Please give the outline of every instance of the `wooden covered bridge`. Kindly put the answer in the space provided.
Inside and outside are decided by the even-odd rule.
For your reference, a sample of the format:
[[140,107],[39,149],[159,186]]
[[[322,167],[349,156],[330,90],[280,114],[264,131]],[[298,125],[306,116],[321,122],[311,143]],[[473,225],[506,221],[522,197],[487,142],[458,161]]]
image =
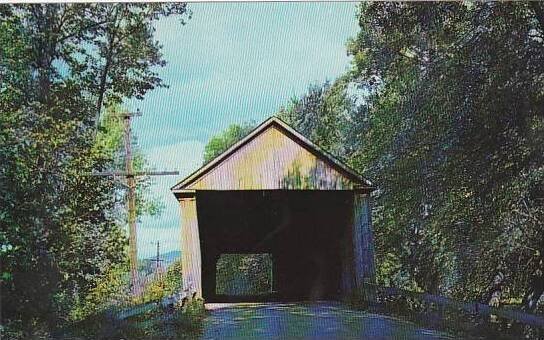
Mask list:
[[278,118],[270,118],[257,127],[246,137],[204,166],[180,182],[171,189],[180,203],[182,220],[182,260],[184,289],[192,294],[210,301],[220,301],[222,297],[216,293],[216,275],[217,261],[222,254],[270,254],[273,260],[273,289],[275,293],[269,298],[280,301],[338,299],[348,295],[364,282],[374,283],[374,251],[369,195],[373,188],[370,182],[311,142]]

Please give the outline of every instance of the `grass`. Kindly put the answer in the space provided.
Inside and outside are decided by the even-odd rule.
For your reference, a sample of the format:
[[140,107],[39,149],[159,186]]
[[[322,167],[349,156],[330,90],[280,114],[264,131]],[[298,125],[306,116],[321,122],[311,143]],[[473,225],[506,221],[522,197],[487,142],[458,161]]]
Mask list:
[[205,315],[204,305],[202,300],[193,300],[182,308],[162,308],[158,307],[147,311],[141,314],[133,316],[123,320],[115,320],[107,313],[101,313],[88,318],[72,325],[63,331],[63,334],[56,337],[58,339],[123,339],[127,340],[184,339],[194,339],[200,335],[202,331],[202,322]]

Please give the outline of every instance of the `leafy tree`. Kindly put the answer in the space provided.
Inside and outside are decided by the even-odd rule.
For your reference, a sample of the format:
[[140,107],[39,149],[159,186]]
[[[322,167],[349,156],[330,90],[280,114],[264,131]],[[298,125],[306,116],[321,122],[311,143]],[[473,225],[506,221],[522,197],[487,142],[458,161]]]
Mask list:
[[325,147],[374,180],[380,188],[375,192],[374,218],[379,282],[409,288],[495,303],[508,298],[522,298],[525,310],[534,311],[544,289],[542,246],[544,212],[542,192],[544,117],[542,113],[544,44],[543,6],[537,3],[392,3],[361,3],[358,16],[361,30],[348,44],[348,51],[353,57],[353,68],[334,83],[311,87],[306,95],[292,101],[279,115],[313,141]]
[[87,175],[94,171],[115,170],[121,140],[119,122],[99,115],[105,103],[109,106],[129,97],[141,98],[146,92],[162,84],[154,67],[163,65],[159,45],[153,38],[153,23],[162,16],[186,13],[185,4],[50,4],[46,5],[0,5],[0,79],[0,163],[0,254],[2,262],[2,325],[24,327],[28,337],[44,320],[50,329],[58,325],[58,317],[66,317],[74,301],[84,298],[111,267],[125,261],[126,238],[119,220],[119,209],[122,205],[122,191],[110,178]]
[[181,260],[178,260],[170,265],[167,269],[165,273],[157,276],[148,284],[146,286],[142,295],[141,300],[143,302],[157,301],[180,291],[182,287],[182,267]]
[[270,294],[273,287],[271,272],[273,267],[272,258],[269,254],[224,254],[217,260],[217,284],[216,291],[218,294],[233,295],[262,295]]
[[[361,5],[359,17],[361,31],[348,47],[355,60],[354,78],[362,85],[371,86],[373,93],[367,99],[369,110],[369,125],[362,135],[366,148],[355,162],[375,176],[380,186],[376,224],[379,262],[386,263],[393,258],[395,265],[382,266],[382,279],[400,274],[425,290],[450,292],[456,295],[488,301],[502,291],[514,296],[525,296],[525,308],[534,311],[535,297],[542,295],[542,264],[541,243],[543,230],[536,221],[542,221],[543,207],[539,189],[542,185],[542,93],[543,31],[540,3],[450,3],[432,4],[376,3]],[[390,249],[401,249],[393,254]]]
[[342,76],[332,84],[327,82],[321,85],[310,85],[308,92],[299,98],[292,98],[286,107],[280,109],[277,116],[311,140],[335,155],[335,156],[343,158],[353,150],[348,142],[343,132],[347,130],[349,125],[353,123],[351,114],[353,105],[353,100],[347,93],[347,88],[349,84],[349,76]]

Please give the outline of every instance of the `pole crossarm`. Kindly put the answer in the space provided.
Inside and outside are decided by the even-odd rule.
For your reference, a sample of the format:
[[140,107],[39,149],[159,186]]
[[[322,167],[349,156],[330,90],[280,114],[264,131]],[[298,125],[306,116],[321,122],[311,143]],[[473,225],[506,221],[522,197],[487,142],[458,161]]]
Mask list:
[[140,171],[130,172],[130,173],[126,171],[105,171],[103,172],[93,172],[89,174],[92,176],[119,176],[128,177],[149,176],[153,176],[174,175],[179,175],[179,171]]
[[115,114],[112,116],[124,118],[137,117],[142,116],[142,114],[138,108],[136,111],[137,112],[123,112],[116,114]]
[[[135,296],[140,295],[141,289],[141,282],[139,278],[138,268],[137,243],[136,188],[137,182],[135,177],[144,176],[153,176],[178,175],[179,171],[134,171],[133,166],[131,117],[141,116],[143,114],[138,110],[135,112],[123,112],[115,115],[119,117],[123,118],[124,134],[125,162],[125,171],[114,171],[92,172],[87,175],[93,176],[102,176],[123,177],[127,180],[123,185],[128,189],[126,194],[127,208],[128,215],[127,220],[129,227],[129,253],[132,291]],[[157,260],[157,266],[159,266],[160,261],[158,253]]]

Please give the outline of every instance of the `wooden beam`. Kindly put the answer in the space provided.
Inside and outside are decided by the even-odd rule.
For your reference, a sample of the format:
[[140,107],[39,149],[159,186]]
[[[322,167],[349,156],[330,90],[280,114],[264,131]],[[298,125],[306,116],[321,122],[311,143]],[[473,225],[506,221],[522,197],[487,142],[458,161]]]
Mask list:
[[179,171],[135,171],[131,172],[123,171],[106,171],[102,172],[94,172],[89,175],[96,176],[119,176],[126,177],[133,176],[131,177],[146,176],[151,176],[174,175],[179,175]]
[[[375,294],[367,295],[371,292],[364,291],[365,287],[375,284],[375,267],[374,238],[372,224],[370,198],[368,194],[353,193],[353,201],[352,216],[348,234],[351,239],[346,241],[351,248],[346,254],[348,263],[347,266],[351,264],[352,268],[346,267],[344,269],[343,286],[345,290],[354,289],[357,291],[365,294],[367,299],[375,300]],[[349,290],[344,292],[350,294]],[[353,275],[351,279],[348,275]]]
[[181,247],[182,251],[183,290],[190,295],[188,296],[202,298],[202,283],[201,254],[199,230],[196,201],[195,197],[179,199],[182,219],[181,225],[182,239],[182,243]]

